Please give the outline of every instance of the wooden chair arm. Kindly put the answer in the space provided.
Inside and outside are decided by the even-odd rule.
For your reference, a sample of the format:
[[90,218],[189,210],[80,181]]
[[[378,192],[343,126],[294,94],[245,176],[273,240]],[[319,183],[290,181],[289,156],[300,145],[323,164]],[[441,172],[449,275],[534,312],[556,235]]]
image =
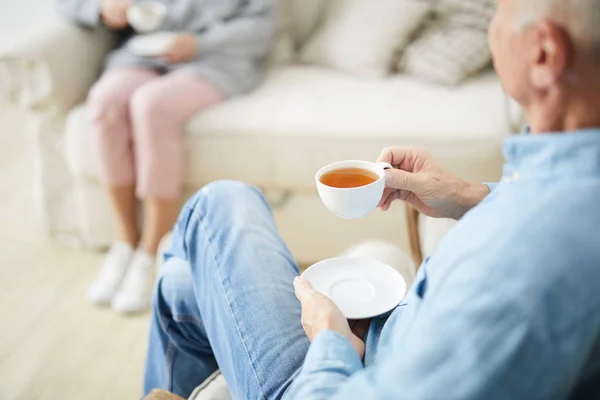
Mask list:
[[422,249],[421,244],[419,224],[419,211],[412,207],[406,205],[405,210],[407,225],[409,240],[410,252],[417,269],[418,269],[421,264],[423,260]]
[[150,394],[143,399],[144,400],[186,400],[182,398],[181,397],[161,389],[153,389]]

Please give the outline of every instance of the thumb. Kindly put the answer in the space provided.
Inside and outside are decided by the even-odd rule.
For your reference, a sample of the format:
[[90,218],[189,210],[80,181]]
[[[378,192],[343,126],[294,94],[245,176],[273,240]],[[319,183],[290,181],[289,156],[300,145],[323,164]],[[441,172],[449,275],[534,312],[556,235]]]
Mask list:
[[418,179],[416,174],[402,170],[398,169],[386,169],[385,172],[385,186],[394,189],[406,190],[414,192],[416,188]]
[[313,295],[315,291],[309,281],[304,278],[300,276],[294,277],[294,282],[295,294],[299,301],[302,302],[309,298]]
[[122,1],[116,5],[116,8],[121,12],[127,12],[127,11],[130,6],[130,2],[128,1]]

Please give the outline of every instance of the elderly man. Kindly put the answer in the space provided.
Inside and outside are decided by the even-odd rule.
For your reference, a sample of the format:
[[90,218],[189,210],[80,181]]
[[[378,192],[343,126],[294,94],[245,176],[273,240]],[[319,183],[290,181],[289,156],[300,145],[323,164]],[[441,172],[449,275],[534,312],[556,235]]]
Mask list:
[[388,175],[388,186],[379,207],[386,210],[394,199],[406,201],[428,215],[461,219],[432,257],[421,266],[415,284],[395,311],[371,320],[365,335],[365,324],[351,328],[338,308],[299,277],[292,281],[299,271],[275,228],[268,208],[258,190],[239,183],[217,182],[200,191],[185,207],[175,228],[175,239],[156,292],[145,388],[164,387],[184,396],[219,366],[236,399],[596,399],[600,398],[600,121],[600,0],[498,0],[498,9],[489,32],[496,68],[507,92],[521,104],[531,125],[523,135],[507,139],[503,147],[507,159],[503,181],[497,185],[471,185],[443,170],[425,152],[412,149],[385,149],[380,158],[396,167]]

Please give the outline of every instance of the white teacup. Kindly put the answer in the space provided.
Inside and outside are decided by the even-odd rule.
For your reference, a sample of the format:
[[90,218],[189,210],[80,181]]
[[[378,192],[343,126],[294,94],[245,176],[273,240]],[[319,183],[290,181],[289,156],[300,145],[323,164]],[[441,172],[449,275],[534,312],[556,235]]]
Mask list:
[[167,12],[167,8],[165,4],[154,1],[145,2],[131,5],[127,11],[127,18],[128,22],[134,30],[140,33],[145,33],[153,31],[159,28],[162,24]]
[[[351,160],[347,161],[342,161],[330,164],[320,169],[315,176],[318,193],[325,206],[333,213],[342,218],[349,219],[362,218],[375,208],[382,198],[385,186],[385,170],[393,168],[391,165],[383,162],[376,163],[365,161]],[[378,179],[373,182],[363,186],[348,188],[341,188],[329,186],[321,182],[321,177],[326,173],[345,168],[357,168],[368,171],[377,175]]]

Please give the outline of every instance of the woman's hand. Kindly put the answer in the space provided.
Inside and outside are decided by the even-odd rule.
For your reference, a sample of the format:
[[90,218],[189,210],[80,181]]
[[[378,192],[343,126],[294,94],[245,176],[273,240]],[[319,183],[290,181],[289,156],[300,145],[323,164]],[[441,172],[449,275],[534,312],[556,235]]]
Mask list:
[[459,219],[468,211],[482,200],[489,192],[488,187],[483,184],[473,185],[463,180],[441,167],[426,151],[418,149],[398,147],[384,149],[377,161],[390,163],[395,168],[386,171],[386,188],[378,206],[383,210],[387,210],[392,202],[397,199],[404,201],[426,215],[434,217],[441,217]]
[[[362,359],[364,355],[365,347],[364,342],[352,332],[347,320],[344,316],[341,311],[329,298],[314,290],[309,282],[305,279],[301,277],[295,277],[294,282],[295,292],[302,305],[302,325],[311,343],[317,335],[323,331],[330,330],[337,332],[347,338]],[[360,325],[364,329],[364,322]]]
[[105,25],[111,28],[116,29],[123,29],[128,26],[127,15],[127,10],[131,3],[131,0],[101,0],[101,18]]
[[173,41],[169,47],[162,55],[165,59],[171,63],[179,63],[188,61],[192,59],[196,56],[197,48],[197,39],[194,35],[190,34],[181,34],[176,37]]

